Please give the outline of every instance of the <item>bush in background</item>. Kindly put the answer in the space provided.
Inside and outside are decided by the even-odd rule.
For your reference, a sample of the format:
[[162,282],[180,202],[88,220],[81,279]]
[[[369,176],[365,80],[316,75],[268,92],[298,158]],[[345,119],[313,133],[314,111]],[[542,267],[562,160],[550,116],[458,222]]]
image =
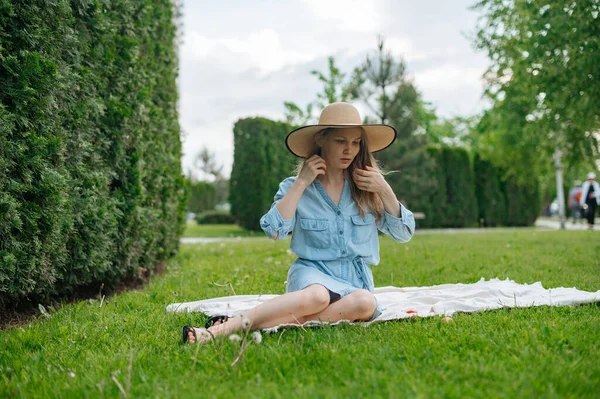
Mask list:
[[529,184],[519,184],[516,179],[511,177],[502,182],[502,187],[506,200],[506,210],[503,224],[506,226],[531,226],[539,215],[541,210],[541,206],[539,186],[536,179]]
[[[377,156],[385,168],[395,170],[385,177],[398,197],[412,211],[425,213],[425,219],[417,221],[419,227],[435,228],[439,227],[456,228],[479,226],[481,220],[484,226],[532,226],[540,212],[539,189],[535,182],[529,185],[519,184],[513,179],[504,178],[502,172],[487,161],[482,160],[480,156],[462,147],[442,145],[429,146],[425,152],[411,152],[408,145],[397,144]],[[268,209],[278,188],[278,183],[291,174],[295,164],[299,159],[290,154],[283,143],[289,129],[288,125],[262,118],[239,119],[234,128],[234,161],[231,179],[230,193],[231,213],[241,226],[250,230],[260,230],[259,219]]]
[[207,182],[190,182],[188,206],[187,208],[189,212],[199,213],[210,210],[214,210],[216,203],[216,190],[214,184]]
[[492,163],[481,158],[480,154],[475,154],[474,161],[475,183],[477,202],[478,200],[478,217],[482,227],[491,227],[500,226],[505,223],[506,215],[506,199],[502,187],[500,172]]
[[470,160],[468,151],[460,147],[443,147],[441,153],[441,163],[440,167],[444,171],[446,184],[446,191],[448,200],[445,207],[445,215],[443,227],[471,227],[477,225],[477,218],[478,212],[473,169]]
[[234,160],[231,174],[229,201],[231,205],[231,213],[240,226],[249,230],[260,231],[259,218],[268,211],[281,181],[292,174],[297,158],[290,153],[283,144],[286,136],[290,129],[287,124],[273,121],[263,118],[248,118],[237,121],[234,127]]
[[196,222],[199,224],[235,224],[235,220],[232,215],[228,212],[218,211],[205,211],[195,217]]

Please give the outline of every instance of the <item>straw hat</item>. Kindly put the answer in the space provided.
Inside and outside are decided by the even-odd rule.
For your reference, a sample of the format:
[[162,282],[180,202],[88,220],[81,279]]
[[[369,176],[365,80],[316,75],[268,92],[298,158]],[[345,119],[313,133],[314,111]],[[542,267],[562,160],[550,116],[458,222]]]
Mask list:
[[593,172],[591,172],[587,174],[587,179],[594,179],[595,181],[596,177],[596,174]]
[[362,123],[358,110],[351,104],[343,102],[337,102],[329,105],[322,110],[318,124],[301,127],[290,132],[286,138],[286,145],[289,151],[296,156],[306,158],[310,153],[314,145],[314,135],[323,130],[329,128],[345,128],[358,126],[363,128],[367,136],[370,153],[380,151],[388,147],[395,141],[397,134],[396,130],[392,126],[381,124],[370,124],[366,125]]

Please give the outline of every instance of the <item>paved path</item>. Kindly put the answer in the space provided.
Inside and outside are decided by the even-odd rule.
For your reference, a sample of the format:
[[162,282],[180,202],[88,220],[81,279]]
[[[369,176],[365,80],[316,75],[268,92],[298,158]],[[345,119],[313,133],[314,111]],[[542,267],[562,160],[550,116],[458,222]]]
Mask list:
[[266,235],[263,237],[214,237],[210,238],[204,237],[184,237],[180,238],[180,243],[185,244],[203,243],[226,242],[248,241],[257,240],[263,240],[267,239]]
[[[484,228],[428,229],[417,230],[416,235],[439,234],[452,234],[475,233],[487,233],[507,231],[521,231],[528,230],[545,231],[560,230],[560,224],[558,220],[546,218],[536,220],[535,227],[510,227]],[[230,242],[260,240],[267,240],[266,236],[260,237],[216,237],[212,238],[198,237],[193,237],[181,238],[180,242],[184,244],[210,243],[221,242]],[[569,221],[566,225],[566,230],[583,230],[587,229],[587,224],[574,224]],[[600,231],[600,222],[595,227],[595,231]]]
[[[537,227],[543,227],[556,230],[560,229],[560,223],[558,219],[550,218],[538,218],[535,223]],[[581,223],[573,224],[571,220],[567,221],[565,226],[566,230],[588,230],[587,220]],[[600,220],[595,218],[595,222],[594,231],[600,231]]]

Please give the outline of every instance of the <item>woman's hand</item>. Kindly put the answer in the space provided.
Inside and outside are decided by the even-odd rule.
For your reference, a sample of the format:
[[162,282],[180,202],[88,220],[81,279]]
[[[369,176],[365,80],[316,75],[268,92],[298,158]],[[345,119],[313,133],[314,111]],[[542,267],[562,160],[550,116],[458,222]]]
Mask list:
[[372,167],[366,166],[365,169],[356,169],[353,173],[353,178],[359,189],[375,193],[379,196],[383,204],[385,211],[391,215],[398,218],[401,217],[401,208],[395,194],[389,184],[385,180],[382,174]]
[[324,159],[317,155],[313,155],[313,156],[305,160],[303,164],[297,179],[303,183],[307,187],[311,184],[318,175],[325,175],[327,168],[327,166]]
[[364,191],[372,192],[376,193],[380,195],[386,192],[389,186],[382,175],[374,168],[369,166],[365,166],[366,169],[355,169],[352,177],[358,188]]

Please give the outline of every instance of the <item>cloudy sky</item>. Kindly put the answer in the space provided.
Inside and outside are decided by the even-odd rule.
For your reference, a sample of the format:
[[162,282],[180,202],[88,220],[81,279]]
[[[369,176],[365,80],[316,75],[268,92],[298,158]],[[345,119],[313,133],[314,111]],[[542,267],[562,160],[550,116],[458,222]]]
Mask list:
[[[475,0],[425,0],[420,2],[399,0],[266,0],[214,2],[183,0],[183,43],[180,49],[180,120],[183,133],[183,168],[186,173],[193,168],[193,158],[203,145],[215,153],[226,174],[230,173],[233,154],[233,124],[240,118],[262,116],[273,119],[282,119],[284,112],[283,101],[292,101],[302,106],[315,99],[322,86],[314,76],[310,75],[311,70],[327,71],[327,57],[334,56],[339,67],[348,73],[364,59],[366,54],[375,50],[377,34],[383,34],[389,51],[405,59],[409,74],[425,101],[430,102],[441,117],[466,116],[479,112],[485,105],[481,100],[483,85],[481,77],[488,64],[485,54],[475,51],[469,38],[473,35],[477,14],[467,9]],[[197,178],[204,177],[197,171],[193,171]]]

